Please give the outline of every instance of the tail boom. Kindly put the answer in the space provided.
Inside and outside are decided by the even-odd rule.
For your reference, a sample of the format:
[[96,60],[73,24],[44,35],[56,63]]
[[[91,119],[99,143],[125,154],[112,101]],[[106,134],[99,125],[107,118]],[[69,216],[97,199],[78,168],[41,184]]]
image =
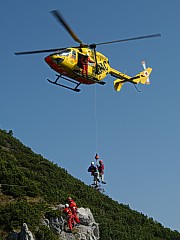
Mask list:
[[118,78],[114,81],[114,87],[115,91],[120,91],[122,87],[125,82],[130,82],[134,84],[139,84],[137,83],[146,84],[150,84],[149,77],[152,71],[152,68],[148,68],[141,72],[136,75],[137,76],[131,77],[116,70],[112,68],[111,68],[110,72],[111,76]]

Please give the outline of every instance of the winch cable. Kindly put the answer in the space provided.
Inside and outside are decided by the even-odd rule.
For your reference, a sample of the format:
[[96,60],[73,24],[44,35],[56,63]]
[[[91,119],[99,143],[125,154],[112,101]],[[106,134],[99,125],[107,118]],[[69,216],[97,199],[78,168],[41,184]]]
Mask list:
[[95,116],[94,114],[95,118],[95,144],[96,154],[98,150],[98,128],[97,113],[97,88],[96,83],[94,89],[95,89],[94,92],[94,108]]

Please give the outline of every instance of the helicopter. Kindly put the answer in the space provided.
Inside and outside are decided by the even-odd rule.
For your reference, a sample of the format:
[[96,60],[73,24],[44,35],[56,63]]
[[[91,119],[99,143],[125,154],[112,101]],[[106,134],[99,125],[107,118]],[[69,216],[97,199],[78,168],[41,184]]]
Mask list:
[[[59,10],[54,10],[50,12],[56,19],[65,29],[79,46],[50,49],[30,51],[18,52],[13,53],[16,55],[34,54],[45,53],[53,52],[44,58],[45,62],[56,72],[56,79],[54,80],[47,79],[50,83],[76,92],[80,92],[82,90],[78,87],[82,84],[88,84],[86,85],[97,84],[104,85],[106,82],[103,81],[108,74],[115,78],[114,83],[114,87],[115,91],[120,91],[124,83],[128,82],[133,84],[136,88],[138,90],[135,85],[139,83],[144,84],[150,84],[149,77],[152,70],[149,66],[147,69],[144,60],[142,63],[144,69],[136,75],[132,77],[125,74],[115,69],[110,66],[108,58],[100,52],[96,51],[96,47],[102,45],[144,39],[158,37],[162,36],[160,33],[135,37],[124,39],[117,40],[98,43],[86,44],[81,41],[74,32],[69,25],[62,15]],[[61,82],[66,80],[66,84]],[[71,82],[68,86],[67,82]]]

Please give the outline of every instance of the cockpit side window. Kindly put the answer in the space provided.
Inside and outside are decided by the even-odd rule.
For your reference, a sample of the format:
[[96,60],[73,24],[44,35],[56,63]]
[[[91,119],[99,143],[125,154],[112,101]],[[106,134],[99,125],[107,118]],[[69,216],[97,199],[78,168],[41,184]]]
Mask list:
[[73,50],[72,53],[72,58],[75,59],[76,59],[76,51]]

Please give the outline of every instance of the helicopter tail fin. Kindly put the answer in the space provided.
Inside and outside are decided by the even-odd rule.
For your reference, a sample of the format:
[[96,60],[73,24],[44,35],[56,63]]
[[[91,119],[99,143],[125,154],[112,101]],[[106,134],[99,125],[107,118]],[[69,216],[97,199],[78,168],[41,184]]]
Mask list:
[[130,78],[131,81],[136,84],[140,83],[143,84],[150,84],[149,77],[152,71],[152,68],[146,68],[148,69],[143,69],[145,70],[141,72],[134,77]]
[[123,82],[120,80],[118,79],[114,81],[114,90],[116,91],[120,91],[123,85]]

